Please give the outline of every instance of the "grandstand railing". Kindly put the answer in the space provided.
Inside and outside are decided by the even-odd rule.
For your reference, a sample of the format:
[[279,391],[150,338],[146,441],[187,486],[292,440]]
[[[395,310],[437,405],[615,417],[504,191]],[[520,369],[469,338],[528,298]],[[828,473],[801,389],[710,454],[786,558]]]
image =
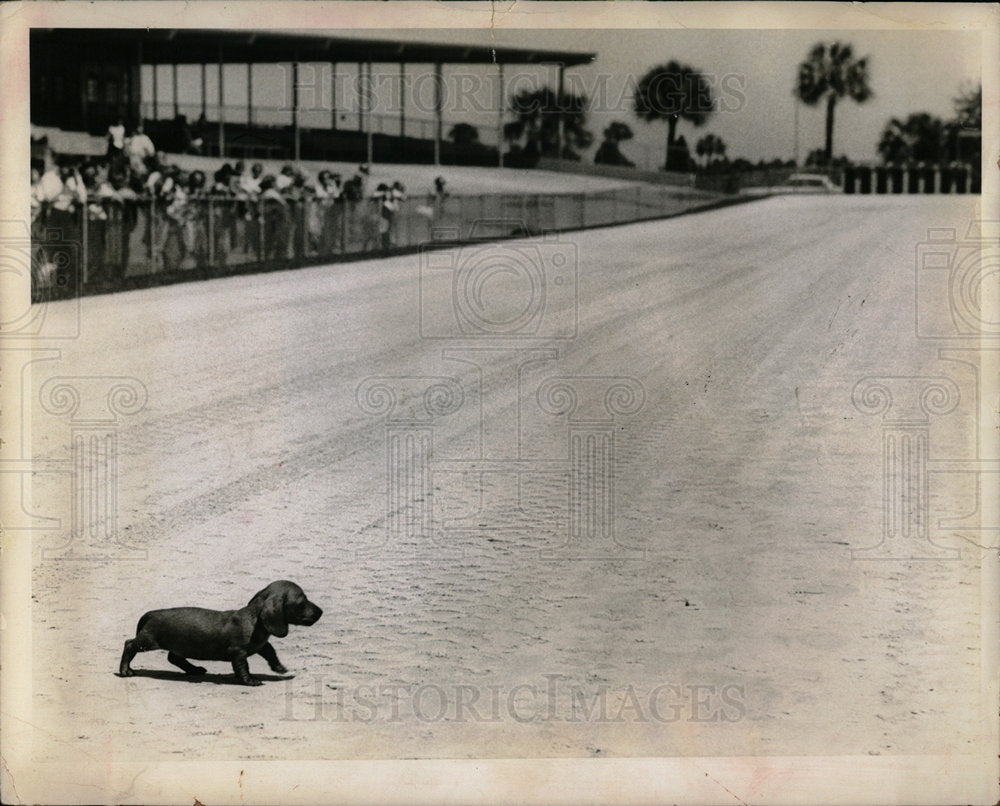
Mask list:
[[[310,130],[336,130],[409,137],[432,140],[437,132],[437,121],[430,117],[419,117],[409,113],[402,119],[399,111],[389,112],[367,112],[355,110],[338,110],[334,112],[327,108],[300,107],[295,116],[289,106],[271,106],[255,104],[249,112],[246,105],[228,104],[221,106],[211,103],[204,107],[199,103],[178,103],[176,113],[173,105],[161,100],[156,106],[148,101],[140,104],[140,113],[144,119],[160,122],[169,122],[174,114],[184,115],[189,126],[196,127],[198,119],[204,111],[206,123],[212,131],[199,133],[210,138],[217,128],[221,109],[224,124],[249,125],[278,128],[291,127],[297,115],[299,125],[303,132]],[[496,146],[496,125],[488,123],[476,126],[483,143]],[[469,121],[450,117],[442,120],[442,130],[445,136],[455,124]],[[336,114],[336,126],[332,119]]]
[[333,203],[311,197],[283,204],[272,200],[247,201],[228,197],[196,197],[177,207],[161,200],[107,201],[70,212],[41,214],[33,224],[32,293],[34,301],[182,280],[268,270],[398,252],[438,241],[455,242],[498,239],[654,219],[725,203],[719,196],[669,187],[635,186],[584,194],[501,194],[407,198],[390,218],[384,216],[378,199]]

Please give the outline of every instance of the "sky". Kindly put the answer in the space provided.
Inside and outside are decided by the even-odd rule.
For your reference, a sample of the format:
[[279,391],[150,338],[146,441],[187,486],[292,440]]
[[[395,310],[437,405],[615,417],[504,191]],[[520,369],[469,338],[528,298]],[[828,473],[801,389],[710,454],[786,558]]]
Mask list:
[[[376,30],[330,31],[336,36],[576,50],[597,53],[593,63],[566,69],[566,88],[586,94],[591,100],[588,123],[598,145],[601,131],[613,120],[628,122],[636,137],[622,148],[640,167],[662,166],[666,134],[665,123],[639,121],[632,112],[630,87],[652,66],[676,59],[705,73],[713,87],[717,109],[699,129],[682,121],[677,128],[692,148],[699,137],[710,132],[725,140],[728,156],[752,160],[804,158],[810,150],[823,147],[825,108],[796,104],[792,91],[798,65],[816,42],[850,42],[856,55],[867,57],[874,96],[861,106],[848,99],[837,105],[833,151],[857,161],[877,160],[876,145],[888,120],[921,111],[945,118],[953,114],[953,97],[980,82],[980,36],[960,31],[672,30],[495,30]],[[405,106],[408,133],[430,136],[433,93],[429,67],[410,65],[401,84],[398,65],[374,65],[372,119],[378,130],[398,134],[400,99]],[[496,143],[498,79],[496,67],[454,65],[445,67],[446,94],[444,108],[446,127],[461,120],[478,126],[482,142]],[[253,79],[257,121],[289,122],[291,71],[287,66],[255,65]],[[300,107],[303,126],[330,125],[330,65],[304,65],[300,70]],[[336,76],[339,126],[358,126],[357,66],[341,65]],[[246,66],[230,65],[224,75],[228,119],[245,119]],[[200,112],[201,68],[191,65],[178,68],[178,97],[183,111],[193,118]],[[556,73],[549,67],[506,67],[506,96],[517,88],[555,85]],[[156,77],[161,116],[172,114],[172,75],[169,67],[161,66]],[[217,68],[209,67],[206,76],[209,104],[217,97]],[[152,67],[144,69],[143,98],[151,100]]]

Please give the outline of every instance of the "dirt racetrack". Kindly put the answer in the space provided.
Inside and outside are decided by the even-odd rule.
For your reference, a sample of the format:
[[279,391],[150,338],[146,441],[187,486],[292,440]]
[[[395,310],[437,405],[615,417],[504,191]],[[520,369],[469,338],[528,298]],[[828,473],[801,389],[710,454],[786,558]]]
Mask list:
[[[882,420],[852,404],[854,386],[864,377],[950,377],[962,393],[956,408],[931,420],[930,461],[962,462],[975,456],[975,376],[970,365],[938,356],[943,343],[914,333],[915,259],[929,228],[956,227],[960,238],[977,214],[974,197],[835,197],[773,199],[670,220],[566,234],[553,241],[475,247],[438,258],[418,255],[156,288],[51,305],[48,317],[81,317],[81,335],[32,367],[34,402],[52,377],[134,378],[149,397],[143,409],[117,417],[117,542],[78,536],[64,552],[67,528],[36,536],[33,584],[33,718],[38,759],[121,760],[964,753],[986,712],[980,700],[980,550],[937,529],[940,518],[970,510],[968,487],[957,475],[931,477],[929,509],[935,541],[958,550],[950,560],[861,560],[851,552],[878,544],[882,533]],[[244,688],[217,662],[203,678],[185,678],[159,651],[135,658],[136,678],[116,677],[122,643],[147,609],[188,604],[224,609],[242,606],[266,582],[295,579],[326,614],[274,644],[290,675],[271,674],[260,657],[250,661],[263,686]],[[70,420],[36,405],[32,428],[34,461],[59,469],[70,463]],[[71,473],[52,471],[35,477],[33,510],[71,523]],[[451,281],[462,266],[504,267],[499,256],[527,262],[512,272],[483,270],[477,297]],[[523,285],[533,266],[550,273],[541,303]],[[483,305],[478,330],[466,306]]]

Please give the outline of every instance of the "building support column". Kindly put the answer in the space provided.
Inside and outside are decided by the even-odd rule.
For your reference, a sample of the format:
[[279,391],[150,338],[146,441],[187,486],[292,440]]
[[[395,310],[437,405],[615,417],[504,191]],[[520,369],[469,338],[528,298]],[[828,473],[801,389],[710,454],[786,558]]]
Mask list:
[[218,104],[219,108],[218,125],[218,135],[219,157],[224,159],[225,155],[225,133],[224,129],[225,121],[224,94],[224,76],[223,45],[220,43],[218,47]]
[[299,63],[296,57],[292,64],[292,122],[294,145],[294,161],[299,162],[301,154],[301,137],[298,112]]
[[336,80],[336,62],[330,62],[331,70],[331,130],[337,130],[337,103]]
[[504,125],[505,103],[505,93],[504,66],[500,62],[498,75],[499,85],[498,118],[497,119],[497,135],[498,163],[500,168],[504,168],[504,155],[503,151],[504,143],[504,137],[503,133]]
[[564,112],[563,108],[564,100],[564,65],[560,64],[558,68],[557,110],[557,159],[561,159],[563,155],[565,137],[564,124]]
[[400,103],[400,138],[401,144],[405,134],[405,99],[406,95],[405,90],[405,62],[400,62],[400,95],[399,99]]
[[442,119],[442,63],[435,63],[434,98],[435,122],[434,147],[434,165],[441,165]]
[[172,63],[172,82],[173,104],[174,118],[176,119],[179,114],[178,91],[178,67],[177,63]]
[[[133,76],[129,101],[130,111],[130,127],[143,122],[142,97],[142,40],[136,39],[135,61],[133,67]],[[51,48],[49,52],[51,55]],[[49,73],[51,76],[51,69]]]
[[374,162],[373,155],[373,132],[371,108],[369,104],[371,100],[371,93],[373,89],[372,66],[372,62],[366,62],[366,81],[364,87],[364,103],[366,123],[366,162],[370,164]]
[[253,126],[253,92],[252,71],[253,65],[252,61],[248,61],[247,66],[247,118],[248,128]]
[[358,130],[360,134],[365,132],[364,108],[365,104],[364,87],[364,63],[359,61],[357,66],[358,74],[358,79],[357,86],[359,94],[358,105]]

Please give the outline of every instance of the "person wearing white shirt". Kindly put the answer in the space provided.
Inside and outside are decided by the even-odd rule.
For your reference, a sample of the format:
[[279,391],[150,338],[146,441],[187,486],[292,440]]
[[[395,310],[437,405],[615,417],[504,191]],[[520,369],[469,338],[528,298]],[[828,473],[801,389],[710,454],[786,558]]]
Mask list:
[[44,202],[51,203],[62,193],[63,188],[63,184],[58,167],[55,163],[50,161],[45,168],[43,173],[39,181],[38,191],[40,199]]
[[145,176],[147,172],[146,161],[149,157],[155,156],[156,150],[152,140],[145,134],[143,125],[140,123],[133,134],[127,141],[126,145],[129,162],[133,173],[139,176]]

